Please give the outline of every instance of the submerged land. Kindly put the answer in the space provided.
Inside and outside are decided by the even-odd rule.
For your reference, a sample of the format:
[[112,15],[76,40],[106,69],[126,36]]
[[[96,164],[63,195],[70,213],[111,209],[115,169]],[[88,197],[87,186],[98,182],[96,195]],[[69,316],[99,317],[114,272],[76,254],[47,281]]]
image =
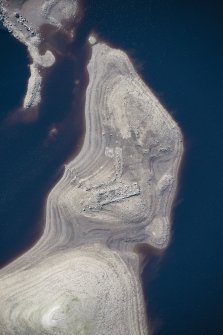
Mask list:
[[[51,191],[47,200],[45,226],[42,237],[35,246],[0,271],[0,329],[2,335],[26,334],[101,335],[139,335],[150,334],[150,329],[147,319],[140,277],[140,257],[136,251],[138,246],[144,244],[161,250],[167,247],[171,232],[171,209],[177,186],[177,176],[183,151],[183,143],[181,131],[176,123],[136,72],[129,58],[123,51],[112,48],[105,43],[98,41],[96,36],[90,35],[88,41],[92,54],[87,66],[89,81],[86,92],[85,107],[86,132],[83,145],[79,154],[66,165],[64,175]],[[15,2],[1,1],[1,14],[5,25],[13,35],[27,46],[32,60],[31,72],[23,107],[25,113],[31,112],[30,106],[38,107],[41,97],[41,84],[44,77],[43,67],[54,67],[57,58],[49,41],[43,52],[41,45],[41,28],[45,24],[52,25],[57,31],[65,30],[70,39],[75,39],[75,31],[68,22],[74,27],[81,3],[74,1],[40,1],[28,0]],[[25,26],[19,27],[22,19],[30,29]]]

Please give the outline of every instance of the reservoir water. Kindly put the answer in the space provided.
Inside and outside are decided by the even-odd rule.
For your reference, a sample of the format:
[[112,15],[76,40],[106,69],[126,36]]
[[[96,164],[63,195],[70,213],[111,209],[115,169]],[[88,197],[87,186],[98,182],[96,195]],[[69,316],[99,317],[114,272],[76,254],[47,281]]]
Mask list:
[[[4,51],[0,57],[4,65],[0,74],[2,89],[0,93],[0,114],[2,118],[0,126],[0,151],[1,155],[0,172],[0,266],[4,265],[32,246],[40,237],[43,229],[44,216],[46,197],[52,187],[61,176],[63,171],[63,164],[75,153],[79,151],[84,132],[84,110],[85,92],[88,81],[86,65],[90,56],[90,51],[86,41],[88,30],[81,24],[78,30],[78,39],[73,43],[67,43],[65,38],[61,38],[61,34],[55,35],[55,43],[58,36],[58,42],[54,47],[60,50],[56,63],[52,68],[45,70],[42,92],[43,98],[39,107],[37,121],[28,116],[36,114],[35,110],[26,111],[25,118],[21,116],[20,108],[25,91],[29,75],[26,49],[5,31],[1,30],[1,47]],[[9,112],[17,109],[19,112],[13,114]],[[47,26],[45,32],[47,36]]]
[[[151,257],[143,273],[143,284],[150,318],[156,335],[223,335],[223,272],[222,259],[223,251],[222,202],[223,198],[222,151],[223,143],[222,139],[223,107],[222,89],[223,85],[223,36],[222,5],[218,1],[184,0],[144,0],[120,1],[97,0],[97,5],[92,0],[85,0],[85,30],[94,29],[100,37],[115,46],[122,48],[130,55],[137,69],[143,78],[178,122],[183,131],[185,142],[185,153],[179,181],[179,187],[173,210],[173,231],[172,242],[162,257]],[[39,122],[14,126],[2,121],[0,132],[0,150],[1,154],[0,173],[0,256],[2,265],[33,243],[41,233],[41,226],[38,220],[43,215],[45,196],[59,175],[63,163],[80,140],[83,124],[80,113],[76,116],[74,136],[68,140],[64,136],[73,116],[69,113],[71,100],[65,95],[61,97],[61,103],[68,103],[67,110],[56,109],[60,104],[53,104],[52,108],[45,114],[43,109]],[[8,51],[4,59],[1,51],[0,83],[5,73],[10,89],[1,86],[0,96],[1,120],[4,120],[9,110],[18,106],[28,77],[26,53],[24,48],[17,43],[5,32],[0,31],[1,50]],[[56,125],[59,130],[57,139],[49,139],[49,130]],[[55,72],[49,75],[48,85],[62,70],[58,62],[59,68],[54,67]],[[52,87],[51,96],[58,91],[58,87]],[[76,102],[81,114],[81,100]],[[17,53],[16,62],[12,56]],[[76,44],[77,51],[81,44]]]

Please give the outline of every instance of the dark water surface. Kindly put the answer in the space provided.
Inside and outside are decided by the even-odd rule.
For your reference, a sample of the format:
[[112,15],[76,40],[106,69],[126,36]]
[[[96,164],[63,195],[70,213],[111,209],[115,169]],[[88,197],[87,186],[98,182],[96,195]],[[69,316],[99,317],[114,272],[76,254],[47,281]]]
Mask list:
[[[88,29],[94,28],[102,39],[127,51],[144,79],[179,123],[185,136],[185,154],[173,216],[173,236],[171,245],[162,258],[153,258],[143,272],[144,289],[148,306],[148,313],[152,321],[156,335],[223,335],[223,261],[223,231],[222,202],[223,198],[222,155],[223,143],[222,139],[223,105],[222,91],[223,85],[223,32],[222,5],[216,1],[187,0],[132,0],[127,1],[113,0],[85,0],[85,27],[75,47],[80,56],[74,65],[74,59],[65,56],[59,59],[54,69],[50,70],[44,88],[44,98],[41,108],[39,122],[27,125],[1,126],[0,133],[0,249],[1,264],[12,258],[37,239],[41,232],[37,218],[41,216],[45,197],[52,184],[58,177],[63,163],[78,143],[83,132],[83,119],[81,115],[84,99],[82,87],[86,85],[87,77],[82,78],[80,90],[72,93],[70,89],[65,90],[63,84],[69,88],[72,81],[82,75],[88,55],[83,43],[83,37]],[[9,110],[17,106],[24,93],[24,89],[28,74],[26,51],[4,32],[0,31],[1,58],[0,67],[0,113],[3,120]],[[49,136],[49,129],[54,126],[58,128],[58,136],[52,140]],[[65,82],[61,74],[64,70],[68,76]],[[72,125],[76,125],[74,132],[70,132]],[[82,67],[75,68],[75,64],[82,64]],[[70,112],[77,109],[77,114]],[[6,77],[7,83],[1,79]]]
[[0,26],[0,122],[4,119],[9,112],[13,110],[21,103],[26,91],[26,87],[29,74],[28,63],[28,54],[22,44],[8,34],[8,32]]
[[[86,44],[87,28],[81,24],[78,30],[79,38],[73,43],[67,44],[66,38],[61,39],[61,34],[54,37],[55,42],[58,36],[58,43],[54,46],[57,58],[55,65],[48,69],[44,70],[44,80],[42,90],[42,101],[39,108],[37,121],[19,122],[19,117],[15,120],[9,112],[21,106],[21,98],[24,94],[28,78],[26,49],[12,38],[8,33],[0,31],[1,35],[1,50],[4,49],[4,53],[0,55],[1,59],[4,63],[4,67],[0,68],[1,88],[0,114],[3,118],[0,127],[0,152],[1,156],[0,167],[0,265],[2,266],[29,248],[40,236],[42,232],[46,197],[53,185],[61,175],[65,161],[80,149],[80,145],[84,134],[84,109],[85,91],[88,81],[88,76],[86,70],[86,64],[90,56],[90,51]],[[24,113],[34,114],[35,110],[31,110]],[[77,86],[73,83],[78,80]],[[7,79],[7,85],[3,84]],[[18,115],[22,115],[21,111]]]

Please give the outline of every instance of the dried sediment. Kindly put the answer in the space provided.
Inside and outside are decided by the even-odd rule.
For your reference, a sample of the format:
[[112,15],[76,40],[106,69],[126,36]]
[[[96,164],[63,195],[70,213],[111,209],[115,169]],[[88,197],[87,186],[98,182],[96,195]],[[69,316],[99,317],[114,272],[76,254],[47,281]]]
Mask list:
[[[1,293],[1,305],[0,324],[1,334],[31,334],[40,335],[44,334],[59,335],[64,334],[68,335],[81,334],[144,334],[145,326],[142,313],[139,317],[132,305],[137,307],[137,311],[144,308],[140,288],[134,274],[129,269],[118,253],[102,248],[99,244],[59,253],[47,258],[43,262],[37,263],[34,267],[31,263],[26,271],[4,277],[4,289]],[[1,311],[4,303],[4,312]],[[7,323],[5,318],[7,315]]]
[[[104,44],[95,44],[93,48],[93,55],[88,67],[90,78],[86,101],[86,124],[87,130],[84,144],[80,153],[77,158],[67,165],[64,177],[50,197],[57,196],[61,208],[68,218],[82,216],[87,223],[84,230],[105,243],[109,243],[119,249],[133,250],[136,242],[148,243],[158,248],[167,246],[169,239],[170,224],[169,220],[172,203],[177,184],[177,173],[183,149],[182,136],[179,128],[154,95],[138,76],[126,54],[119,50],[113,49]],[[108,234],[101,233],[101,226],[107,230]],[[80,237],[78,233],[78,241]]]
[[13,36],[27,47],[32,62],[30,65],[30,77],[28,82],[26,95],[24,99],[23,108],[26,109],[32,107],[37,107],[41,99],[41,88],[42,80],[41,69],[51,67],[55,61],[55,56],[51,50],[46,50],[45,54],[40,54],[40,48],[42,41],[42,37],[40,33],[40,29],[45,23],[60,29],[62,26],[62,22],[68,21],[74,19],[78,10],[78,4],[76,0],[54,0],[48,1],[42,0],[38,1],[34,0],[19,1],[14,1],[0,0],[0,19],[8,30]]
[[93,42],[91,59],[88,65],[89,83],[86,94],[85,114],[86,122],[86,133],[83,146],[78,156],[65,167],[64,175],[48,196],[46,212],[46,223],[44,233],[39,242],[27,253],[0,271],[0,323],[3,335],[34,333],[40,334],[137,335],[144,335],[148,334],[139,270],[139,257],[134,251],[138,243],[146,243],[160,249],[166,247],[169,241],[170,225],[170,212],[177,185],[177,174],[183,149],[181,132],[177,125],[137,74],[126,54],[90,38]]

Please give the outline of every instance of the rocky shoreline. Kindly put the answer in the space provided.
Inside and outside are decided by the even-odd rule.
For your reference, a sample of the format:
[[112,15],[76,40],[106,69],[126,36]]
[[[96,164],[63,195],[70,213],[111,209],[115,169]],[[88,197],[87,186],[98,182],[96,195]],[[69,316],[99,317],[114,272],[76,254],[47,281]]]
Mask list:
[[30,68],[30,77],[28,83],[26,95],[24,99],[23,106],[24,110],[28,110],[30,108],[38,106],[41,100],[42,75],[41,74],[42,69],[50,67],[55,63],[55,55],[50,50],[46,50],[45,54],[41,54],[40,49],[44,38],[41,36],[40,29],[43,26],[49,24],[61,30],[63,20],[69,20],[74,19],[77,11],[77,1],[61,1],[64,9],[67,5],[69,10],[57,12],[61,9],[56,7],[61,3],[57,0],[49,1],[39,1],[37,5],[33,0],[24,2],[16,1],[11,2],[6,0],[0,0],[0,20],[8,31],[18,40],[27,47],[31,61]]

